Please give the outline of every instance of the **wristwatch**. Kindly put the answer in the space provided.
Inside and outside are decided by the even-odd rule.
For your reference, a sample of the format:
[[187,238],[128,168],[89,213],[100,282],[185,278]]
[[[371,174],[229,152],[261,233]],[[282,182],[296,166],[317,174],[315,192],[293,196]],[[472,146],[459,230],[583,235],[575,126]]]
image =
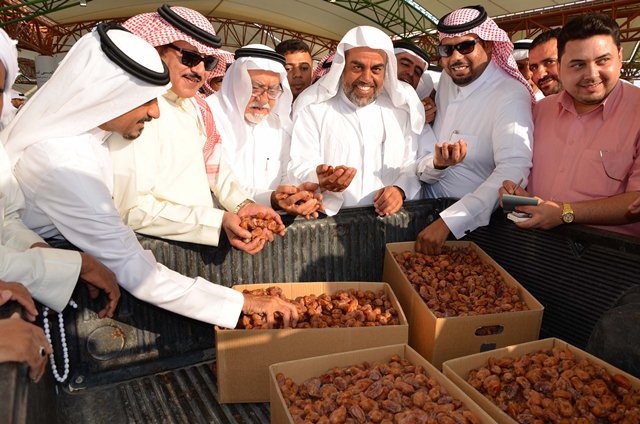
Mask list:
[[563,203],[563,205],[562,216],[561,216],[563,223],[568,224],[569,224],[573,222],[575,218],[574,212],[569,203]]
[[254,201],[250,199],[247,199],[237,205],[233,211],[233,213],[237,214],[242,207],[246,205],[251,203],[255,203]]

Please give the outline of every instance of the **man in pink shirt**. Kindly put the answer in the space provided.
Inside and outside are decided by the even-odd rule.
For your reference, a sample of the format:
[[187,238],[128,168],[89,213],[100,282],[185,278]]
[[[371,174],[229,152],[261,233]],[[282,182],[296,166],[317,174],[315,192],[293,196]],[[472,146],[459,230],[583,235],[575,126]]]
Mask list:
[[[559,225],[575,223],[601,226],[605,229],[640,237],[640,215],[632,213],[630,205],[640,197],[640,121],[637,114],[640,109],[640,88],[619,80],[622,63],[619,26],[609,16],[590,14],[576,17],[567,23],[558,37],[558,53],[560,64],[560,77],[564,91],[541,100],[534,107],[534,127],[533,164],[528,191],[518,188],[515,194],[528,196],[529,192],[539,198],[537,206],[520,206],[517,210],[531,215],[530,219],[516,224],[522,228],[536,228],[549,229]],[[512,193],[517,186],[513,181],[505,181],[500,193]]]

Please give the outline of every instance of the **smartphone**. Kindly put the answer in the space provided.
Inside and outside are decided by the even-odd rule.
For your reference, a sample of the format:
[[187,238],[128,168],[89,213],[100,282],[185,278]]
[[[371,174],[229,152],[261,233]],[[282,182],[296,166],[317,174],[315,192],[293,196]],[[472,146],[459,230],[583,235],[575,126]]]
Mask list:
[[508,194],[504,194],[502,198],[503,210],[507,212],[513,211],[517,206],[522,206],[531,205],[536,206],[538,203],[538,199],[531,197],[512,195]]

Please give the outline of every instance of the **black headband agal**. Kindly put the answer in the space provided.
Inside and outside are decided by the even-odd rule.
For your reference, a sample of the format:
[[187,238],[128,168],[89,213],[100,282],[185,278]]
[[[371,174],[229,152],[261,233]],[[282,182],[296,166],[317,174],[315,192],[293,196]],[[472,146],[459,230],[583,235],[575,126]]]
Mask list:
[[274,51],[254,48],[243,47],[235,51],[234,57],[236,60],[242,57],[254,57],[272,60],[277,62],[285,66],[286,61],[284,56]]
[[130,32],[119,23],[101,23],[97,25],[96,30],[99,36],[101,44],[101,49],[110,60],[129,73],[142,80],[148,83],[159,86],[168,84],[170,80],[169,72],[167,66],[161,61],[163,68],[163,72],[156,72],[142,65],[127,55],[121,50],[116,45],[109,37],[107,33],[110,30],[120,30]]
[[449,15],[454,12],[447,14],[440,19],[437,25],[437,30],[442,33],[449,34],[454,34],[468,31],[482,24],[488,17],[485,9],[479,5],[474,6],[467,6],[463,8],[468,9],[473,9],[478,11],[479,15],[474,19],[469,22],[457,25],[447,25],[443,23]]
[[202,29],[175,13],[168,4],[163,4],[157,11],[159,15],[171,25],[186,34],[190,36],[201,43],[213,48],[220,48],[222,44],[220,38]]
[[421,58],[426,62],[429,63],[429,57],[426,52],[416,45],[408,41],[403,40],[393,41],[394,48],[398,48],[412,51],[414,53]]
[[518,41],[514,43],[513,42],[514,50],[529,50],[532,43],[531,39],[527,41]]

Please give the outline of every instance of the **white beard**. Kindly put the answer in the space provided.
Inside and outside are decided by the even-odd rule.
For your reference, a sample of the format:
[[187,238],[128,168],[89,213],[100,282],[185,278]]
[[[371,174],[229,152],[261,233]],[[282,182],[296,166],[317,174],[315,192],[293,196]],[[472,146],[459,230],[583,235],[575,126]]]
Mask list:
[[250,124],[252,125],[256,125],[260,123],[266,119],[269,115],[267,114],[255,114],[247,112],[244,116],[245,116],[245,120]]

